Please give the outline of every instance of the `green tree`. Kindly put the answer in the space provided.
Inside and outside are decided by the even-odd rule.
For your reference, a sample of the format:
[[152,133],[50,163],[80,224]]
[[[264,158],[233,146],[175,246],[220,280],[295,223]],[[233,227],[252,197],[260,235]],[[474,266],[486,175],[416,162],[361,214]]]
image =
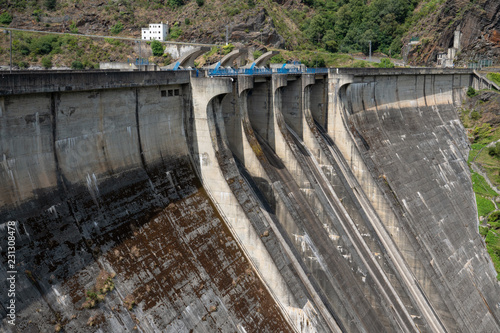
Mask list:
[[325,20],[322,15],[318,14],[319,15],[314,16],[305,32],[308,39],[312,42],[316,44],[321,40],[325,32]]
[[378,65],[379,68],[393,68],[396,66],[387,58],[383,58]]
[[8,25],[12,22],[13,18],[12,17],[8,12],[5,12],[0,15],[0,23],[3,24]]
[[43,13],[41,9],[35,9],[32,14],[32,16],[34,16],[36,21],[39,22],[41,21],[41,17],[43,14]]
[[204,0],[196,0],[197,5],[200,7],[204,5]]
[[154,56],[162,56],[164,53],[163,45],[159,41],[155,40],[151,42],[151,46],[152,52]]
[[325,45],[326,50],[330,52],[337,52],[338,50],[338,44],[336,40],[335,32],[332,30],[327,30],[322,40]]

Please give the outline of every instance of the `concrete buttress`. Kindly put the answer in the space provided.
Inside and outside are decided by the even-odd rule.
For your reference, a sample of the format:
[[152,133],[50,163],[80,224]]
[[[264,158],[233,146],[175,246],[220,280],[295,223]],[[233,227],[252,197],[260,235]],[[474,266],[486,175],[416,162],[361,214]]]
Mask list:
[[[193,78],[191,82],[193,98],[193,114],[194,118],[193,133],[193,155],[195,160],[200,160],[197,166],[203,183],[233,231],[240,244],[252,261],[261,278],[268,287],[275,299],[281,306],[286,317],[290,318],[290,323],[297,332],[310,332],[323,331],[322,324],[315,317],[315,311],[303,301],[298,302],[295,298],[299,293],[291,291],[289,286],[285,280],[286,274],[276,265],[275,258],[267,251],[270,245],[264,244],[270,236],[274,237],[267,221],[256,204],[239,174],[236,166],[229,153],[228,144],[222,113],[222,108],[224,95],[232,93],[232,80],[228,79],[206,78]],[[254,205],[253,209],[247,209],[248,205]],[[277,242],[274,246],[280,246]],[[255,220],[252,225],[251,219]]]

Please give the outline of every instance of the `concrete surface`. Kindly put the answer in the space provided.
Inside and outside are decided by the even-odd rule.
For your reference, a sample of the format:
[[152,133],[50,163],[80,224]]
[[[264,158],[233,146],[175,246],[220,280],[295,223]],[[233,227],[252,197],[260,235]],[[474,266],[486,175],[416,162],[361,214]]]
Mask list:
[[[58,324],[67,332],[179,331],[298,332],[498,332],[500,292],[494,269],[478,233],[477,213],[467,164],[468,142],[456,112],[468,86],[484,84],[471,70],[415,69],[331,69],[328,75],[282,75],[223,78],[191,77],[189,71],[2,74],[0,82],[0,229],[5,233],[7,221],[16,221],[17,327],[8,325],[4,306],[0,311],[3,331],[53,331]],[[82,309],[87,294],[107,271],[116,288],[90,309]],[[6,257],[6,239],[1,239],[2,263]],[[7,265],[0,265],[0,278],[7,279]],[[1,304],[8,304],[8,295],[0,293]]]

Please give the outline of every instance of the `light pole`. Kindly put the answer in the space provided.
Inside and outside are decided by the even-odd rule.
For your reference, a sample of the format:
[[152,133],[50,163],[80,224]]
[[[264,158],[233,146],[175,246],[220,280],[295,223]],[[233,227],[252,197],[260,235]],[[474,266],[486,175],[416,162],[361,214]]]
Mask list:
[[371,60],[371,47],[372,43],[370,39],[369,44],[369,60],[371,63],[372,58]]

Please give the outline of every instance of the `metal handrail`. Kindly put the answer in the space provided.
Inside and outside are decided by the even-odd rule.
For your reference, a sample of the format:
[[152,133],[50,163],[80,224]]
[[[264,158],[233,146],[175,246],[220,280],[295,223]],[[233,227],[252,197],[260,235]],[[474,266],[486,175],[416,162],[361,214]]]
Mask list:
[[220,68],[207,71],[209,76],[225,76],[248,75],[266,75],[275,73],[276,74],[323,74],[328,73],[328,68],[309,68],[303,69],[299,67],[292,68],[276,68],[272,69],[268,68],[240,68],[236,69],[232,68]]

